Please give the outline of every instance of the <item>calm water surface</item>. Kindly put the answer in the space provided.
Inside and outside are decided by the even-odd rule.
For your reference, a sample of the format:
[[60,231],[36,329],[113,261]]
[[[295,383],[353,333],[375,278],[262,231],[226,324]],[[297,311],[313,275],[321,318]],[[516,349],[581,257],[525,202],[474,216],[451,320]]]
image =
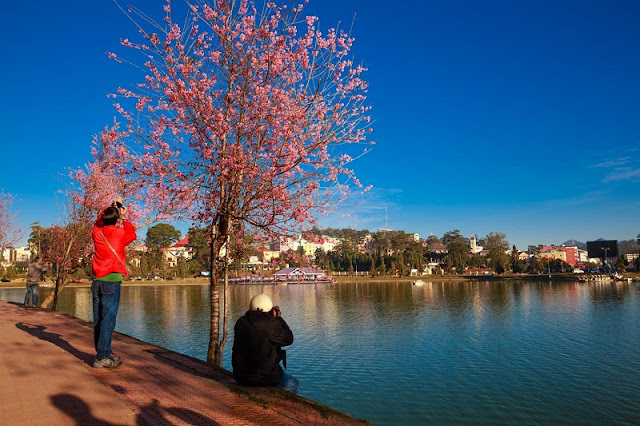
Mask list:
[[[616,424],[640,424],[640,291],[637,284],[608,283],[594,284],[530,282],[432,283],[417,288],[408,283],[359,283],[330,285],[236,286],[230,292],[230,336],[225,351],[224,367],[230,369],[233,324],[246,310],[250,297],[263,291],[282,307],[283,315],[294,332],[295,342],[288,350],[288,370],[302,381],[302,395],[377,424],[468,423],[536,424],[545,423]],[[206,357],[209,311],[209,287],[208,286],[123,287],[117,330],[145,341],[202,359]],[[88,288],[65,289],[61,296],[61,310],[86,320],[91,320],[91,294]],[[0,289],[0,299],[22,302],[24,289]]]

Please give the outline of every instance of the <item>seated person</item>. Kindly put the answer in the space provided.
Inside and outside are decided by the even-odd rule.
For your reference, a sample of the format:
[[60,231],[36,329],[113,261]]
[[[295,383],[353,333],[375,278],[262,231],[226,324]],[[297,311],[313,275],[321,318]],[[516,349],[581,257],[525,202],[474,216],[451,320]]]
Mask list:
[[281,347],[293,344],[293,334],[282,317],[279,306],[274,307],[271,298],[264,294],[254,296],[251,300],[249,310],[236,323],[234,329],[234,340],[232,352],[232,364],[234,377],[238,384],[245,386],[275,386],[296,394],[299,392],[299,384],[297,379],[289,374],[280,365],[281,359],[286,369],[286,352]]

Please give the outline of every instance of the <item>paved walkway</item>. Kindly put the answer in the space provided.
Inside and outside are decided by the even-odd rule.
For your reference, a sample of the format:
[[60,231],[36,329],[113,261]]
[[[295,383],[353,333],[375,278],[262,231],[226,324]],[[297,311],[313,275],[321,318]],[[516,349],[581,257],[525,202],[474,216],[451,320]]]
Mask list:
[[92,324],[64,314],[35,308],[25,310],[21,304],[0,301],[0,425],[252,425],[263,424],[278,425],[311,424],[318,425],[363,424],[357,420],[309,400],[273,388],[247,388],[238,386],[228,372],[214,368],[199,360],[160,348],[114,332],[113,351],[122,357],[123,365],[116,369],[95,369],[91,367],[94,357]]

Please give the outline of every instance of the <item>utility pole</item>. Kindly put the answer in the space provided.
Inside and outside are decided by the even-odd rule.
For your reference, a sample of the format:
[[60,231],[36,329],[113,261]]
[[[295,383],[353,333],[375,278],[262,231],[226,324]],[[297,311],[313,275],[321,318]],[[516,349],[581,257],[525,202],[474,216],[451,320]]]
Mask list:
[[610,250],[610,248],[601,247],[601,248],[604,252],[603,270],[603,272],[607,273],[606,272],[606,270],[607,258],[608,250]]

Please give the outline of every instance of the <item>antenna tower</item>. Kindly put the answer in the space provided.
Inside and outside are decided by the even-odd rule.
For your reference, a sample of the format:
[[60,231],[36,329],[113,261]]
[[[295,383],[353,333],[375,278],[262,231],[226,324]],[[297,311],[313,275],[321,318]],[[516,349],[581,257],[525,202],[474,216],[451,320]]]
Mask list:
[[385,205],[385,229],[388,229],[388,205]]

